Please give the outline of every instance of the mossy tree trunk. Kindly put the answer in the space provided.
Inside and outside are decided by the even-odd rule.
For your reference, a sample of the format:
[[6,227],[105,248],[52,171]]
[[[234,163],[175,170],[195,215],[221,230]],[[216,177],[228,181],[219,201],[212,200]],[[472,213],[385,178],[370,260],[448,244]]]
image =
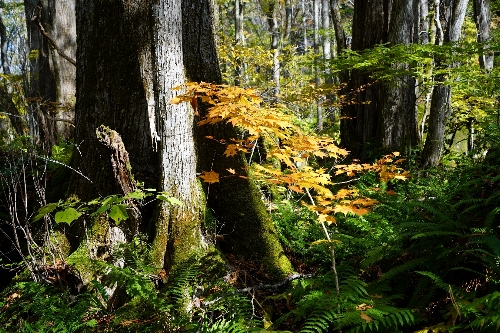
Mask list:
[[[247,178],[233,177],[223,177],[219,182],[205,187],[208,208],[212,211],[215,218],[219,224],[219,233],[224,235],[223,250],[245,260],[252,260],[273,273],[275,277],[289,273],[294,270],[285,255],[277,237],[276,230],[265,208],[259,191],[255,184]],[[214,36],[213,13],[210,1],[198,0],[183,0],[183,28],[184,62],[187,76],[190,81],[220,83],[222,82]],[[198,172],[213,170],[224,176],[230,175],[226,170],[232,168],[241,176],[247,176],[248,166],[243,156],[225,157],[223,153],[226,148],[215,141],[206,139],[205,135],[228,140],[237,137],[235,129],[231,125],[219,124],[196,128],[197,136]],[[202,107],[200,113],[204,111]]]
[[[168,101],[180,91],[172,89],[188,80],[220,83],[221,79],[214,39],[212,3],[200,0],[125,0],[110,2],[91,0],[80,0],[77,7],[78,51],[76,122],[76,140],[78,147],[73,166],[86,177],[74,173],[69,191],[85,201],[97,196],[121,193],[121,189],[113,174],[108,150],[96,137],[96,128],[103,125],[119,133],[129,156],[131,168],[136,179],[145,181],[147,187],[157,187],[182,201],[182,207],[174,207],[161,203],[147,226],[147,217],[152,208],[143,209],[139,230],[152,230],[152,245],[154,264],[159,268],[169,268],[187,257],[197,254],[202,255],[208,251],[202,232],[203,212],[205,208],[205,199],[196,177],[197,170],[209,170],[205,167],[215,158],[215,165],[222,170],[231,167],[240,169],[245,167],[243,156],[232,161],[224,158],[221,151],[210,148],[204,150],[202,139],[207,130],[196,127],[194,112],[187,104],[173,105]],[[221,190],[207,190],[207,199],[218,219],[237,225],[227,241],[245,258],[267,263],[284,273],[292,270],[282,251],[270,220],[266,213],[257,190],[249,181],[241,178],[235,182],[225,182],[215,186]],[[97,219],[92,230],[100,230],[105,236],[93,235],[103,243],[112,244],[110,228]],[[211,129],[217,137],[234,136],[234,129],[226,126]],[[127,233],[125,239],[130,239],[133,235]],[[104,229],[95,226],[102,223]]]

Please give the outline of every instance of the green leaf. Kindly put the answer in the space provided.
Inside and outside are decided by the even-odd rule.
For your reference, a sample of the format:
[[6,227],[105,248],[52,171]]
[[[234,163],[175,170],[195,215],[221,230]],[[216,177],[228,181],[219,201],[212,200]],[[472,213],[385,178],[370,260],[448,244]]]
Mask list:
[[33,221],[36,221],[40,219],[45,216],[45,215],[50,213],[56,209],[58,205],[58,203],[50,203],[40,208],[37,215],[34,217]]
[[108,214],[109,217],[114,220],[117,225],[123,220],[125,220],[129,217],[126,211],[127,207],[126,205],[122,204],[118,204],[113,206]]
[[136,190],[131,192],[130,192],[124,197],[127,198],[141,200],[145,198],[148,194],[145,193],[141,190]]
[[119,203],[123,201],[124,199],[123,197],[119,197],[116,195],[111,195],[104,199],[102,203],[103,206],[107,205],[109,206],[115,203]]
[[101,213],[105,212],[111,207],[108,205],[104,205],[102,206],[89,216],[94,216]]
[[172,205],[176,205],[180,207],[183,205],[181,201],[174,197],[167,197],[167,196],[163,194],[159,194],[158,196],[157,194],[157,199],[168,202],[168,203]]
[[75,209],[71,207],[69,207],[65,209],[65,210],[57,212],[55,215],[55,219],[56,223],[66,223],[70,224],[81,216],[81,213],[79,212]]

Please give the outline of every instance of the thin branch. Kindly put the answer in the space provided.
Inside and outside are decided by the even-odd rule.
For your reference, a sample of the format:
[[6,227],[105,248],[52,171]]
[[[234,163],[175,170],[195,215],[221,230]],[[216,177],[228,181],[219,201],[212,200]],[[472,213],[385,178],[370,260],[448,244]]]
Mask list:
[[294,274],[290,276],[289,276],[279,283],[275,284],[270,284],[260,285],[253,287],[249,287],[241,289],[235,290],[235,293],[241,293],[260,290],[266,289],[267,290],[277,290],[287,285],[292,281],[294,280],[307,278],[311,278],[315,275],[311,274]]
[[41,7],[38,7],[38,16],[33,18],[34,19],[32,20],[37,19],[38,25],[42,33],[49,41],[54,48],[61,57],[65,59],[69,62],[76,67],[76,61],[71,58],[67,55],[66,55],[62,49],[57,46],[56,42],[46,31],[43,26],[41,22]]

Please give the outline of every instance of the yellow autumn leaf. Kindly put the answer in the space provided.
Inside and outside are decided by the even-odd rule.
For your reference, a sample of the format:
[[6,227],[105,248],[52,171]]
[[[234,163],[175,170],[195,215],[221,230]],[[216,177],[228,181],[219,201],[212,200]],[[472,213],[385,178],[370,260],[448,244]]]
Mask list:
[[231,168],[227,168],[229,169],[226,169],[229,173],[234,174],[235,174],[235,170]]
[[178,104],[182,102],[182,99],[178,97],[175,97],[171,99],[169,103],[170,104]]
[[213,171],[203,171],[203,174],[199,177],[202,178],[204,182],[210,183],[214,183],[219,182],[219,174]]
[[238,151],[237,146],[234,144],[229,144],[226,149],[224,153],[225,156],[228,157],[236,155]]

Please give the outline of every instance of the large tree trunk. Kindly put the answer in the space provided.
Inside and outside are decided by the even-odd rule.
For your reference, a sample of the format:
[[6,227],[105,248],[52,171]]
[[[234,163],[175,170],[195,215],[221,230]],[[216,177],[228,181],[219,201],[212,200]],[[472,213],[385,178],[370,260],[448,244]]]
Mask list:
[[30,106],[32,118],[31,127],[33,134],[47,147],[56,143],[59,136],[68,140],[72,135],[76,86],[76,70],[74,62],[76,55],[76,37],[75,0],[60,1],[38,0],[25,0],[25,8],[27,21],[28,39],[30,50],[30,80],[26,95],[31,99]]
[[[96,138],[96,128],[102,124],[119,133],[129,156],[132,171],[137,179],[145,181],[148,188],[158,184],[159,190],[167,192],[183,202],[182,207],[172,207],[165,203],[160,204],[149,225],[145,226],[150,208],[142,211],[143,218],[119,226],[102,219],[94,220],[92,230],[104,230],[101,235],[93,234],[91,246],[109,248],[115,242],[130,239],[139,230],[151,229],[153,260],[157,268],[168,268],[193,255],[202,255],[207,249],[202,233],[204,198],[196,179],[197,164],[198,170],[210,170],[211,165],[220,172],[230,167],[239,170],[245,166],[241,156],[232,162],[224,157],[219,147],[213,148],[204,139],[204,133],[210,132],[214,137],[235,137],[233,127],[220,126],[210,130],[195,128],[193,111],[186,103],[173,105],[168,102],[178,91],[171,89],[187,81],[185,75],[191,80],[220,83],[221,79],[215,45],[211,3],[203,0],[122,0],[111,3],[92,0],[83,0],[78,2],[78,56],[76,122],[76,140],[80,145],[73,165],[89,179],[76,174],[72,178],[70,191],[85,201],[97,195],[102,196],[125,192],[116,179],[109,156],[109,149]],[[282,274],[292,269],[283,253],[255,186],[247,180],[240,178],[235,182],[229,181],[214,185],[206,193],[207,200],[216,218],[230,228],[226,242],[231,253],[264,264],[274,264]]]
[[[416,80],[408,74],[400,77],[396,77],[385,85],[384,102],[382,113],[382,127],[381,131],[382,143],[382,147],[385,152],[396,151],[409,150],[418,143],[416,91]],[[418,38],[419,17],[418,12],[419,0],[395,0],[392,6],[391,17],[388,40],[392,45],[400,44],[407,45],[417,42]],[[394,67],[400,69],[408,69],[409,64],[393,64]]]
[[[79,170],[80,174],[74,173],[71,178],[69,192],[84,201],[113,194],[125,194],[123,188],[113,172],[112,150],[101,143],[96,134],[96,129],[103,125],[119,134],[128,153],[129,162],[136,179],[144,181],[147,187],[156,187],[159,176],[157,147],[159,138],[156,134],[155,113],[155,103],[153,91],[153,73],[151,23],[152,12],[148,1],[122,1],[106,2],[90,0],[82,0],[77,3],[78,52],[77,57],[77,99],[75,120],[76,124],[75,139],[77,146],[73,161],[74,168]],[[72,234],[76,236],[71,238],[73,250],[80,245],[86,245],[95,258],[105,258],[114,244],[120,241],[127,241],[136,235],[139,230],[147,229],[138,218],[118,226],[104,218],[96,218],[87,222],[89,235],[81,223],[76,223]],[[152,215],[147,212],[143,212],[144,222]],[[83,244],[88,237],[88,244]],[[164,262],[161,256],[160,265]]]
[[[428,127],[429,127],[427,136],[422,154],[422,163],[424,167],[436,166],[439,162],[444,140],[444,135],[446,124],[450,114],[451,86],[443,84],[447,78],[443,73],[435,77],[435,81],[436,85],[433,90]],[[445,22],[448,22],[446,29],[443,33],[444,42],[457,42],[460,36],[465,16],[468,0],[454,0],[450,7],[446,7],[440,11],[444,14]],[[436,67],[442,67],[442,60],[436,59]],[[441,42],[436,37],[436,43]]]

